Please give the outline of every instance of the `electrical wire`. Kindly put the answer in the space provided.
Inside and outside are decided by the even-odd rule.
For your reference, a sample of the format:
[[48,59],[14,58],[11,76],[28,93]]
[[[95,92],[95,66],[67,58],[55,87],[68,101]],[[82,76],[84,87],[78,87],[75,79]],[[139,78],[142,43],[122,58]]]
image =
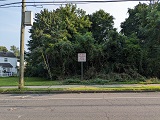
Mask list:
[[11,5],[21,4],[23,2],[16,2],[12,3],[4,4],[0,5],[0,7],[2,7],[5,6],[3,7]]
[[[26,4],[26,6],[35,6],[37,4],[43,5],[47,5],[52,4],[50,5],[57,4],[55,5],[60,4],[65,4],[63,3],[67,4],[71,3],[70,4],[72,3],[73,4],[83,4],[96,3],[100,3],[115,2],[121,2],[136,1],[148,1],[146,0],[109,0],[99,1],[95,0],[97,1],[91,0],[93,1],[50,1],[42,2],[44,1],[40,2],[34,2],[36,1],[32,2],[25,2]],[[4,4],[0,5],[0,7],[8,7],[6,6],[10,7],[14,7],[10,5],[14,5],[21,4],[24,2],[14,2],[12,3]]]
[[14,7],[12,8],[17,7],[23,7],[21,6],[7,6],[5,7],[0,7],[1,8],[9,8]]

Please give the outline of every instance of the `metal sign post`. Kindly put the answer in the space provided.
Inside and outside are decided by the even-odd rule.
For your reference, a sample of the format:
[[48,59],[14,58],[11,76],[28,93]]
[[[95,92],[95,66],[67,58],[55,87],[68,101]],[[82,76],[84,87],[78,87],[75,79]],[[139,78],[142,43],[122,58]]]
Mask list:
[[81,80],[83,80],[83,75],[84,77],[83,72],[83,62],[81,62]]
[[81,80],[83,80],[83,62],[86,62],[86,53],[78,53],[78,62],[81,62]]

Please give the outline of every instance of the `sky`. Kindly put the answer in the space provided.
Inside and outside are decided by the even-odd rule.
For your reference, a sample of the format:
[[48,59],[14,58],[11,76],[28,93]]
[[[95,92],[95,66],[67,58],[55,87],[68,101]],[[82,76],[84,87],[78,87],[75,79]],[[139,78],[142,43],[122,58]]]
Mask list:
[[[20,48],[20,35],[21,17],[21,7],[15,7],[13,8],[0,8],[0,46],[4,46],[9,50],[10,50],[10,46],[14,45],[19,48]],[[77,7],[82,9],[86,11],[87,14],[91,14],[101,9],[113,16],[115,18],[114,21],[114,27],[117,28],[118,31],[120,31],[120,26],[121,22],[126,21],[124,20],[128,17],[127,10],[128,12],[128,8],[133,8],[140,2],[136,1],[134,2],[132,1],[124,2],[100,3],[82,4],[77,4]],[[51,10],[55,9],[60,6],[54,5],[51,6],[44,6],[40,8],[34,7],[26,7],[27,12],[28,11],[32,11],[34,13],[32,14],[38,13],[45,8]],[[26,26],[25,29],[25,49],[27,52],[27,47],[26,45],[30,39],[29,36],[30,36],[29,32],[28,32],[31,27],[30,26]],[[17,2],[21,2],[21,0],[10,0],[2,1],[0,0],[0,5],[7,3]],[[27,0],[25,1],[30,2],[49,1],[52,1],[50,0]],[[144,2],[149,4],[149,1]],[[66,1],[68,0],[64,0],[62,1]],[[61,0],[56,0],[59,1]]]

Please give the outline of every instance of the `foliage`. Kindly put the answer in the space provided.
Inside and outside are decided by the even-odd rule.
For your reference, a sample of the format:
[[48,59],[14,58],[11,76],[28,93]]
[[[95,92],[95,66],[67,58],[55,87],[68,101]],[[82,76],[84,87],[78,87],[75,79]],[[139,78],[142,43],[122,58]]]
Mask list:
[[121,23],[121,33],[122,33],[127,36],[129,36],[133,34],[134,33],[137,35],[135,36],[142,37],[143,34],[141,33],[140,29],[142,29],[142,24],[146,24],[146,18],[149,10],[149,6],[147,4],[143,3],[144,4],[140,3],[133,9],[128,9],[128,12],[129,16],[125,21]]
[[16,57],[20,56],[20,53],[19,48],[13,45],[11,46],[10,47],[10,51],[13,52]]
[[136,35],[139,40],[138,41],[137,45],[139,44],[140,51],[139,54],[139,64],[136,64],[139,66],[138,70],[141,74],[146,76],[147,77],[160,77],[159,75],[160,69],[159,65],[160,55],[159,49],[160,45],[159,38],[160,38],[159,34],[160,30],[159,28],[160,26],[159,22],[160,18],[160,4],[158,3],[156,3],[151,6],[145,5],[147,4],[141,4],[141,3],[138,5],[133,9],[129,9],[129,16],[126,20],[126,21],[122,23],[121,28],[122,26],[122,33],[128,36],[135,35]]
[[113,16],[111,16],[108,12],[107,14],[104,10],[100,10],[98,11],[97,11],[94,13],[90,15],[89,16],[90,20],[92,23],[91,27],[90,29],[93,34],[94,37],[97,43],[102,43],[108,40],[110,36],[109,35],[110,31],[113,30],[113,24],[114,26],[113,18],[114,20]]
[[[134,9],[128,9],[129,16],[121,25],[122,30],[119,34],[114,27],[113,16],[103,10],[96,11],[96,12],[90,15],[86,15],[86,12],[75,5],[69,4],[52,11],[48,11],[47,9],[42,10],[41,12],[36,14],[34,24],[30,30],[31,35],[28,44],[29,52],[27,53],[27,57],[26,76],[32,76],[48,78],[53,79],[63,80],[67,78],[71,78],[74,76],[80,75],[80,63],[77,62],[77,54],[82,52],[87,54],[87,60],[84,64],[85,80],[96,79],[97,83],[112,82],[125,82],[144,81],[146,77],[154,77],[160,78],[159,72],[160,72],[160,28],[160,4],[156,3],[151,6],[145,4],[139,3]],[[66,80],[66,82],[70,83],[74,82],[81,83],[79,80],[75,81],[70,80]],[[87,84],[87,81],[84,82]]]
[[75,5],[70,5],[70,4],[63,7],[59,7],[61,8],[51,11],[45,10],[40,12],[42,13],[37,13],[36,16],[35,21],[36,21],[30,31],[31,35],[31,39],[28,44],[30,52],[28,54],[28,62],[27,71],[33,71],[33,73],[31,73],[27,72],[27,75],[37,76],[41,73],[43,72],[42,76],[50,77],[51,79],[55,78],[59,78],[60,75],[62,78],[66,75],[70,74],[75,71],[75,66],[77,59],[76,57],[77,51],[75,51],[76,47],[79,46],[76,41],[77,35],[83,35],[87,30],[91,23],[83,10],[79,9],[77,9]]
[[145,82],[147,84],[154,84],[152,83],[157,84],[160,82],[160,80],[158,78],[148,78],[150,79],[146,79]]
[[0,51],[7,52],[8,51],[6,47],[4,46],[0,46]]

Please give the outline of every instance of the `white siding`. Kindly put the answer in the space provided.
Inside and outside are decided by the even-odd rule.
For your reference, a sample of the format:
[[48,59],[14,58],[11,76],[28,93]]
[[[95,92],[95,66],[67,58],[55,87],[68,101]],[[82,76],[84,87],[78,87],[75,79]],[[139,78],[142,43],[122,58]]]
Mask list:
[[[11,70],[14,74],[17,74],[17,58],[13,58],[9,57],[0,57],[0,63],[10,63],[13,67]],[[7,62],[4,61],[5,58],[9,59],[8,60]],[[1,66],[0,69],[1,71]]]
[[0,75],[2,73],[3,69],[0,65]]
[[0,57],[0,63],[4,63],[4,58],[2,57]]

